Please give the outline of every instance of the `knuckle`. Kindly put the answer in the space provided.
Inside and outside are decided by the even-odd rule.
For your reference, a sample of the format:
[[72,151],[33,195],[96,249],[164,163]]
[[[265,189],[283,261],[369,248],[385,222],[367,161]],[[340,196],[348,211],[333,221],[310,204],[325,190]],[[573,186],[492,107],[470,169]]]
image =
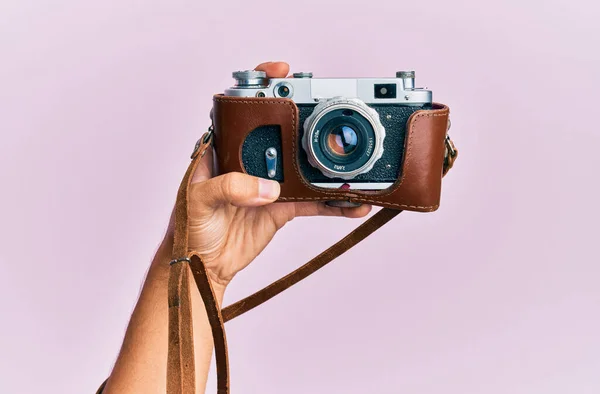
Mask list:
[[245,195],[249,188],[250,180],[246,175],[239,173],[232,172],[224,175],[222,186],[222,191],[224,195],[229,196],[241,196]]
[[235,176],[232,172],[227,174],[223,175],[222,182],[220,183],[221,189],[222,194],[225,196],[231,196],[233,192],[233,190],[235,186]]

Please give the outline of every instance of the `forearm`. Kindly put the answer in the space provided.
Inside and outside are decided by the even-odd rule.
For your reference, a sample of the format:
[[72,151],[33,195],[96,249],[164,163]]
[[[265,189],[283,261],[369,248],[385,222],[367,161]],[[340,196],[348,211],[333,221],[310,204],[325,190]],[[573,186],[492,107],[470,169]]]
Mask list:
[[[149,269],[143,288],[127,329],[121,350],[103,394],[122,393],[166,393],[166,379],[168,344],[168,280],[172,246],[172,237],[168,236],[160,247]],[[205,309],[192,277],[190,276],[192,295],[195,357],[197,392],[204,393],[213,350],[212,336]],[[224,288],[215,288],[218,304],[222,304]]]

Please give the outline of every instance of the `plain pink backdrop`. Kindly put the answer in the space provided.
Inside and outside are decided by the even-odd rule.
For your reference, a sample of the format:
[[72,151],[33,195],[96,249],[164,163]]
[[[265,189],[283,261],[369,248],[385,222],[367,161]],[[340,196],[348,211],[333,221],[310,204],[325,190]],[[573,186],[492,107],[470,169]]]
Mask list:
[[[163,233],[179,183],[195,141],[207,127],[212,95],[231,85],[231,72],[271,60],[287,60],[295,71],[312,71],[317,76],[393,76],[396,70],[416,69],[417,85],[431,87],[435,99],[452,107],[452,137],[460,150],[460,158],[444,183],[441,209],[431,214],[406,213],[314,276],[248,314],[227,324],[233,393],[247,393],[590,394],[600,392],[599,154],[598,101],[600,62],[599,5],[591,1],[303,1],[264,1],[7,0],[0,2],[0,393],[92,393],[110,372],[149,262]],[[231,303],[294,269],[347,233],[358,221],[304,217],[287,225],[262,255],[235,279],[224,302]],[[214,373],[207,392],[215,392]]]

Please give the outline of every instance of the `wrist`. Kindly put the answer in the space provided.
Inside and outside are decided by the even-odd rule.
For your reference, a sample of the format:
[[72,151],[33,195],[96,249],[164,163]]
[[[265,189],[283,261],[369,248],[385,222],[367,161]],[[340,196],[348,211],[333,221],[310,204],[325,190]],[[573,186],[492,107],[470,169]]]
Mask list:
[[[147,280],[160,286],[168,286],[168,283],[170,264],[169,264],[172,259],[173,243],[173,235],[168,233],[167,233],[160,245],[152,262],[148,273]],[[210,274],[208,271],[209,278],[216,300],[221,307],[227,285],[218,281],[214,280]],[[192,275],[190,275],[190,284],[193,290],[197,291],[195,281]]]

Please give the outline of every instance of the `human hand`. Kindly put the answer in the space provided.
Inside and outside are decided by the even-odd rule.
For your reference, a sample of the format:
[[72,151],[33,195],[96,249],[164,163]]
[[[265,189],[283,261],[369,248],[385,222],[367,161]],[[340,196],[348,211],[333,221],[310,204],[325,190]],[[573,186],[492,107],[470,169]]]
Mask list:
[[[279,197],[280,189],[278,182],[239,173],[228,173],[213,178],[213,151],[209,149],[199,164],[192,178],[189,193],[189,248],[201,257],[214,287],[223,291],[235,274],[247,266],[268,244],[279,229],[296,217],[305,216],[341,216],[349,218],[360,218],[365,216],[372,210],[370,205],[348,208],[331,207],[322,202],[282,202],[272,203]],[[277,78],[287,77],[289,65],[283,62],[269,62],[257,65],[256,70],[266,71],[268,77]]]

